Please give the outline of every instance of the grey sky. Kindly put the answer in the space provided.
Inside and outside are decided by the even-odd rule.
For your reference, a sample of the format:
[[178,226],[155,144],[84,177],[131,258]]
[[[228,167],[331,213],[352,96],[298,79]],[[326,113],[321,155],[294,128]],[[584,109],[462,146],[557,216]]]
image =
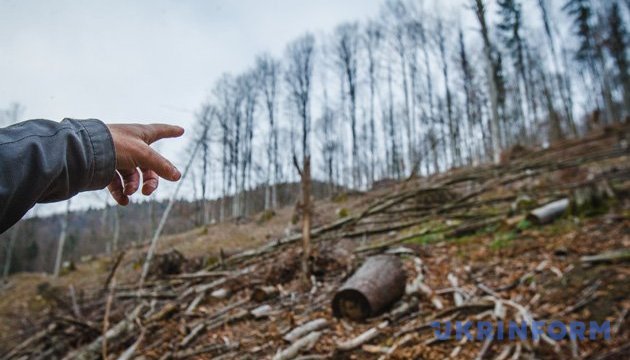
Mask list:
[[[211,87],[220,74],[227,71],[237,73],[252,64],[256,54],[266,50],[280,56],[287,43],[305,31],[320,33],[330,31],[339,23],[346,20],[362,20],[377,14],[381,0],[238,0],[178,1],[170,0],[124,1],[71,1],[0,0],[0,108],[15,100],[25,106],[24,119],[43,118],[59,120],[65,117],[83,118],[94,117],[110,122],[166,122],[180,124],[190,129],[194,113],[207,96]],[[162,145],[161,150],[181,164],[182,142]],[[48,206],[39,209],[44,213],[56,208]],[[165,186],[161,195],[166,195],[171,187]]]

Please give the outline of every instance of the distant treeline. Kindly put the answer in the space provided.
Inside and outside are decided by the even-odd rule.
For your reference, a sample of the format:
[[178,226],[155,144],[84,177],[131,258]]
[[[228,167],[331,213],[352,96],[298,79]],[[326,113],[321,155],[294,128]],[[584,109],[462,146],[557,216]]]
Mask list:
[[[68,219],[68,230],[64,251],[64,260],[79,261],[82,256],[102,254],[111,252],[116,231],[119,231],[117,247],[122,248],[134,244],[139,244],[150,239],[167,205],[167,200],[131,203],[128,207],[112,206],[105,208],[70,212]],[[17,232],[12,253],[10,272],[52,272],[54,265],[59,235],[65,214],[57,214],[52,216],[23,219],[10,230],[0,236],[0,264],[6,264],[6,256],[12,233]],[[174,234],[187,231],[202,225],[204,221],[201,201],[190,201],[178,200],[175,204],[166,223],[163,234]],[[261,187],[243,194],[247,201],[247,208],[243,210],[245,218],[265,210],[265,191]],[[299,183],[285,183],[278,186],[278,206],[294,205],[299,194]],[[219,220],[221,206],[230,206],[234,199],[230,197],[206,201],[210,223]],[[321,198],[331,195],[333,190],[326,184],[314,182],[314,198]]]

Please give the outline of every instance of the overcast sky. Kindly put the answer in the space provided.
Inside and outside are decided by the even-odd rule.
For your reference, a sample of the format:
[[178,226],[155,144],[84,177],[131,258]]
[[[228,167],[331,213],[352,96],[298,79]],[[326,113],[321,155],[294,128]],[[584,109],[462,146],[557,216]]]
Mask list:
[[[252,64],[256,54],[267,51],[280,56],[288,42],[308,30],[318,34],[331,31],[340,22],[348,20],[363,20],[378,13],[381,0],[217,0],[193,1],[157,0],[137,1],[0,0],[0,108],[6,107],[10,102],[19,102],[25,106],[24,119],[41,118],[60,120],[65,117],[102,119],[107,122],[164,122],[180,124],[189,129],[195,112],[207,97],[214,82],[224,71],[238,73]],[[161,145],[160,149],[182,166],[181,150],[185,141]],[[39,213],[46,212],[57,207],[40,207]],[[170,190],[167,186],[162,195]]]

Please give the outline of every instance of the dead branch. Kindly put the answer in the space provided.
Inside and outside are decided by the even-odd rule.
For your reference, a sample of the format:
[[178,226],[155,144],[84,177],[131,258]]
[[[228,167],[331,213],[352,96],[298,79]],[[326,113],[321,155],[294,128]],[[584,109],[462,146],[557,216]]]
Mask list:
[[336,347],[338,351],[349,351],[355,349],[372,340],[377,337],[381,333],[379,332],[390,324],[387,320],[380,323],[375,327],[373,327],[362,333],[356,337],[351,339],[344,342],[338,343]]
[[299,339],[294,342],[287,348],[283,350],[278,352],[273,358],[273,360],[287,360],[292,359],[297,356],[300,351],[308,349],[315,345],[321,336],[322,332],[315,331]]
[[285,335],[283,339],[288,342],[293,342],[301,338],[305,335],[314,331],[317,331],[322,329],[328,325],[328,321],[323,318],[318,318],[320,319],[315,319],[305,323],[295,328]]
[[622,262],[630,260],[630,249],[622,249],[620,250],[607,251],[596,255],[588,256],[584,256],[580,258],[580,261],[584,263],[590,263],[595,264],[599,263],[616,262]]

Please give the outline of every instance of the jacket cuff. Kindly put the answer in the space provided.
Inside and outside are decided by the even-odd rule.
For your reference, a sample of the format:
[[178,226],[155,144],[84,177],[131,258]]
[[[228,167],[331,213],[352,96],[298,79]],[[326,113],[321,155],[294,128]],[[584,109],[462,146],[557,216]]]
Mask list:
[[87,132],[91,143],[93,158],[91,170],[92,175],[86,190],[97,190],[102,189],[110,183],[115,173],[116,165],[116,154],[112,136],[107,126],[101,121],[96,119],[80,120],[81,124]]

